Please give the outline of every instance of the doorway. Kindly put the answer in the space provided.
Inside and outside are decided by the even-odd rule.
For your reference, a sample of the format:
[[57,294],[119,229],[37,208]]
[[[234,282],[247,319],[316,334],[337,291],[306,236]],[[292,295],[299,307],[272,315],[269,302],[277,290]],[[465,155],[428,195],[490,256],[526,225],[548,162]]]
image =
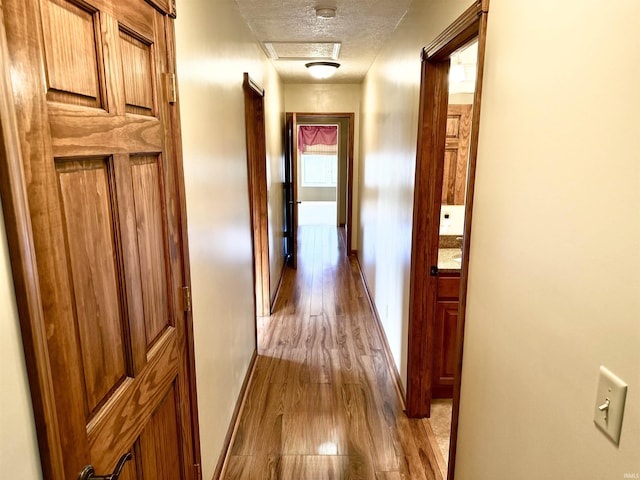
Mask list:
[[[423,49],[415,188],[412,253],[410,280],[407,391],[407,414],[413,417],[431,417],[433,400],[439,397],[451,397],[451,419],[448,470],[444,461],[441,469],[448,479],[454,478],[463,348],[466,298],[475,176],[488,8],[488,0],[478,0],[428,46]],[[453,106],[454,99],[450,94],[451,77],[460,75],[460,65],[465,73],[460,57],[473,42],[477,42],[477,60],[475,86],[470,107]],[[466,124],[469,128],[468,155],[463,153],[465,140],[459,136]],[[442,257],[447,247],[456,251],[447,264]],[[461,224],[462,233],[452,229],[454,223]],[[454,245],[442,245],[442,241],[454,241]],[[469,121],[463,118],[470,109]],[[458,162],[464,158],[469,162]]]
[[[286,113],[286,131],[287,159],[285,169],[285,255],[290,265],[296,267],[296,233],[299,224],[331,224],[345,229],[346,246],[348,254],[352,254],[352,203],[353,181],[354,123],[354,113]],[[327,134],[335,128],[336,138],[325,137],[311,145],[302,145],[306,140],[299,135],[302,127],[313,129],[324,128]]]
[[[346,182],[346,142],[342,141],[345,136],[340,124],[336,123],[331,124],[318,122],[309,122],[299,119],[297,131],[298,141],[297,161],[298,225],[329,225],[338,226],[346,224],[346,211],[344,207],[344,197]],[[338,210],[338,201],[340,197],[342,207]]]
[[460,276],[466,207],[465,200],[469,159],[469,149],[477,67],[477,51],[478,44],[477,40],[451,56],[445,151],[442,184],[441,204],[439,217],[438,276],[434,337],[432,380],[431,388],[432,394],[430,418],[426,420],[433,431],[443,456],[444,464],[448,463],[452,414],[453,390],[455,378],[456,332],[460,294]]

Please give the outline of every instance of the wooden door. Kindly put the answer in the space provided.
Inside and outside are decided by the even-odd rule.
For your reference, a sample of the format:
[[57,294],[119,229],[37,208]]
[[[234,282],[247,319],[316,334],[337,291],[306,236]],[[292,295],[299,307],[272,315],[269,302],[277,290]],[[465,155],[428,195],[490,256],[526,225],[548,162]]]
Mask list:
[[286,113],[286,133],[285,137],[286,145],[285,178],[285,231],[287,246],[286,252],[287,256],[287,260],[293,268],[297,268],[297,241],[298,219],[297,171],[298,153],[298,140],[297,136],[298,124],[297,113]]
[[[31,384],[44,478],[59,480],[75,479],[86,464],[93,464],[97,475],[109,474],[123,453],[133,454],[120,478],[127,480],[141,479],[188,480],[198,477],[197,437],[190,357],[191,331],[187,324],[189,306],[185,231],[183,227],[182,177],[173,86],[173,7],[166,0],[116,0],[1,0],[7,51],[15,109],[15,123],[29,209],[24,225],[8,225],[8,230],[32,229],[32,256],[11,250],[21,313],[24,343]],[[24,287],[17,264],[21,260],[25,269],[37,266],[34,288]],[[3,185],[3,198],[17,184]]]
[[448,109],[446,131],[446,139],[442,201],[442,205],[464,205],[466,189],[470,138],[472,105],[468,104],[462,105],[449,104]]
[[245,110],[245,129],[247,153],[248,188],[250,213],[252,228],[252,234],[254,269],[254,282],[256,301],[256,316],[267,316],[271,313],[269,243],[268,228],[268,204],[266,142],[264,99],[264,90],[251,79],[248,73],[244,73],[244,79],[243,83]]
[[297,205],[295,193],[297,183],[296,174],[296,161],[295,144],[297,137],[295,134],[294,123],[296,123],[296,113],[286,113],[285,138],[286,147],[285,156],[285,172],[284,195],[284,214],[285,256],[288,263],[294,268],[296,268],[297,263],[296,226],[295,228]]

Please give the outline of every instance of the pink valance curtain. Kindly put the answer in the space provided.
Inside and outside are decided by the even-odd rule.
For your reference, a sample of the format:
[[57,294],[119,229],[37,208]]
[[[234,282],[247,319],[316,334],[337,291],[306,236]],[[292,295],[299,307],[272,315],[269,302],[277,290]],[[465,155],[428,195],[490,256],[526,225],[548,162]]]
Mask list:
[[307,146],[320,145],[337,145],[338,130],[337,126],[305,125],[299,126],[298,137],[298,147],[300,151],[305,152]]

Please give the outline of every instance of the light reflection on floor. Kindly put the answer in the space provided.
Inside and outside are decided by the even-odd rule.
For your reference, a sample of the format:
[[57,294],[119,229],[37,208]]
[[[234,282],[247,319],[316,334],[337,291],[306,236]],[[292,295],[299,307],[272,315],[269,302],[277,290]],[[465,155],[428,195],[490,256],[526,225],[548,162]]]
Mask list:
[[310,202],[306,201],[298,204],[298,225],[337,225],[337,207],[335,201],[318,201]]

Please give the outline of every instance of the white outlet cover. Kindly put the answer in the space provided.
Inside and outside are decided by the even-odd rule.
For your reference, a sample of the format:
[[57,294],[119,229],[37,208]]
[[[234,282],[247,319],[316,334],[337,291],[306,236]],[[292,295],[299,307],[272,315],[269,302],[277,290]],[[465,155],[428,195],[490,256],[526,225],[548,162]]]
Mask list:
[[[617,445],[619,444],[627,390],[627,384],[605,367],[601,366],[596,400],[594,410],[594,423]],[[606,411],[602,411],[598,408],[605,403],[609,398],[609,407]]]

